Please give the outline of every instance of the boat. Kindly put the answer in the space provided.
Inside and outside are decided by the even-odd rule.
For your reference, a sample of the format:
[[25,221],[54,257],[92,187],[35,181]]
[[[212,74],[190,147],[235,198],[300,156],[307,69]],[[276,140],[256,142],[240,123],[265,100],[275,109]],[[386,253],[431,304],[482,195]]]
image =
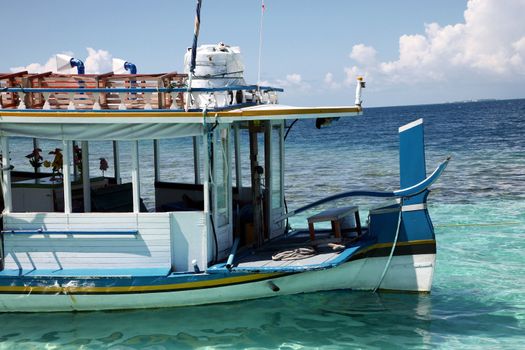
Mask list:
[[[425,160],[423,122],[419,119],[400,127],[400,182],[398,191],[348,189],[291,211],[285,205],[285,134],[295,120],[311,119],[320,128],[344,118],[361,118],[363,78],[357,79],[355,104],[329,107],[296,107],[279,104],[280,88],[245,84],[240,49],[221,43],[190,48],[185,57],[185,73],[137,74],[118,73],[83,74],[83,63],[73,58],[57,57],[57,64],[79,69],[79,74],[46,72],[33,75],[25,71],[0,75],[0,128],[2,197],[0,295],[0,312],[48,312],[155,308],[218,303],[340,289],[372,291],[430,292],[436,257],[436,238],[427,207],[429,188],[447,167],[448,157],[427,175]],[[151,147],[154,167],[154,202],[147,207],[141,195],[142,161],[138,148]],[[192,155],[192,166],[183,169],[187,180],[161,176],[161,168],[175,151]],[[102,176],[93,175],[89,148],[98,142],[107,145],[108,157],[99,159]],[[366,212],[351,201],[358,197],[383,198],[385,203]],[[11,163],[14,158],[26,157],[35,171],[18,171]],[[292,216],[305,214],[305,229],[291,229],[287,223]],[[128,169],[123,169],[122,144],[129,145],[131,159]],[[21,138],[31,143],[33,150],[22,150],[16,146]],[[41,151],[46,141],[59,146]],[[174,150],[172,140],[186,147]],[[131,181],[124,181],[122,173],[127,171]],[[52,161],[42,159],[47,151]]]

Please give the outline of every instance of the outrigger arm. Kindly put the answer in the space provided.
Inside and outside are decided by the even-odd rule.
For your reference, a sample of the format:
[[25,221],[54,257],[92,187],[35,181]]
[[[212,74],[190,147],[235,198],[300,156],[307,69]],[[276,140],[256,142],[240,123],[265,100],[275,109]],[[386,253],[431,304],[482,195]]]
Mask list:
[[401,198],[406,199],[418,195],[424,191],[434,183],[435,183],[444,171],[451,157],[449,155],[445,160],[441,162],[435,170],[426,178],[422,181],[412,186],[394,191],[382,191],[360,190],[349,191],[340,193],[330,196],[324,198],[289,212],[275,220],[276,223],[317,206],[323,204],[344,198],[353,197],[371,197],[394,198]]

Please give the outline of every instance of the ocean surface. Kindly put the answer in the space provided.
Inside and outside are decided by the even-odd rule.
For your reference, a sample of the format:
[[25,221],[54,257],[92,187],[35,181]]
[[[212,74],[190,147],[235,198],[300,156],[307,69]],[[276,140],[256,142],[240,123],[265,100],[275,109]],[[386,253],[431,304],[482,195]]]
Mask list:
[[[286,199],[290,210],[338,191],[367,188],[385,190],[399,188],[398,143],[397,127],[419,118],[424,118],[428,173],[448,155],[453,156],[449,166],[429,197],[429,208],[436,230],[438,253],[432,293],[427,295],[341,291],[306,294],[207,306],[137,311],[64,313],[52,314],[0,314],[0,349],[313,349],[344,349],[353,348],[376,349],[404,348],[425,349],[433,348],[454,349],[517,349],[525,346],[525,100],[497,101],[367,109],[364,116],[335,122],[330,128],[316,130],[313,121],[298,121],[286,139]],[[161,176],[169,180],[192,181],[191,151],[182,149],[188,141],[166,142],[160,146],[167,151],[163,153]],[[153,203],[151,143],[141,143],[142,195],[149,208]],[[106,175],[112,175],[112,161],[108,142],[91,145],[92,158],[91,174],[100,174],[97,157],[105,157],[111,165]],[[123,169],[130,163],[129,145],[122,144]],[[30,141],[18,140],[15,149],[31,151]],[[380,203],[351,199],[364,210]],[[292,227],[304,227],[306,222],[303,216],[291,219]],[[18,170],[24,170],[26,160],[12,160]],[[49,142],[41,145],[46,151],[56,144]]]

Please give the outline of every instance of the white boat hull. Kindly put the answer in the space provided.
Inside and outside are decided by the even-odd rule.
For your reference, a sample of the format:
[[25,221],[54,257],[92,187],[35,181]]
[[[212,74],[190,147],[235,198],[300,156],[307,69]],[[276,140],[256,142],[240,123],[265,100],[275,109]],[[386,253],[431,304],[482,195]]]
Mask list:
[[[0,310],[6,312],[50,312],[150,308],[185,306],[227,302],[301,293],[342,289],[363,290],[372,290],[376,288],[388,258],[384,257],[370,257],[351,261],[330,269],[297,273],[260,281],[218,287],[154,293],[132,293],[95,295],[91,294],[0,294]],[[419,254],[394,256],[379,289],[412,292],[430,292],[435,264],[435,254]]]

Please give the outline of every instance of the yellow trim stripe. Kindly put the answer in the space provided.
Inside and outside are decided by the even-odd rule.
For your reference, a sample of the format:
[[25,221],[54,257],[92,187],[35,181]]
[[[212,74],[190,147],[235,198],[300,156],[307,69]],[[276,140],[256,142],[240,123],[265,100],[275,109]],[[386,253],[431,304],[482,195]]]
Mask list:
[[69,286],[65,287],[59,286],[0,286],[0,292],[25,292],[29,293],[36,292],[72,294],[81,293],[102,293],[119,292],[123,293],[130,292],[144,292],[182,290],[217,287],[228,285],[262,280],[283,275],[283,273],[269,273],[267,274],[254,274],[246,276],[230,277],[219,279],[194,282],[189,282],[165,285],[145,286],[131,286],[109,287],[77,287]]
[[[7,117],[11,118],[24,117],[44,117],[67,118],[74,117],[97,118],[150,117],[176,118],[183,117],[203,117],[202,112],[174,112],[170,111],[160,112],[159,111],[153,112],[148,111],[146,112],[113,112],[109,111],[97,112],[79,112],[63,111],[35,112],[19,110],[14,110],[10,111],[4,111],[0,112],[0,117]],[[302,108],[267,109],[257,110],[242,110],[238,109],[226,111],[209,112],[207,117],[255,117],[285,115],[331,114],[350,113],[358,113],[362,111],[362,108],[355,106],[350,107],[324,107]]]

